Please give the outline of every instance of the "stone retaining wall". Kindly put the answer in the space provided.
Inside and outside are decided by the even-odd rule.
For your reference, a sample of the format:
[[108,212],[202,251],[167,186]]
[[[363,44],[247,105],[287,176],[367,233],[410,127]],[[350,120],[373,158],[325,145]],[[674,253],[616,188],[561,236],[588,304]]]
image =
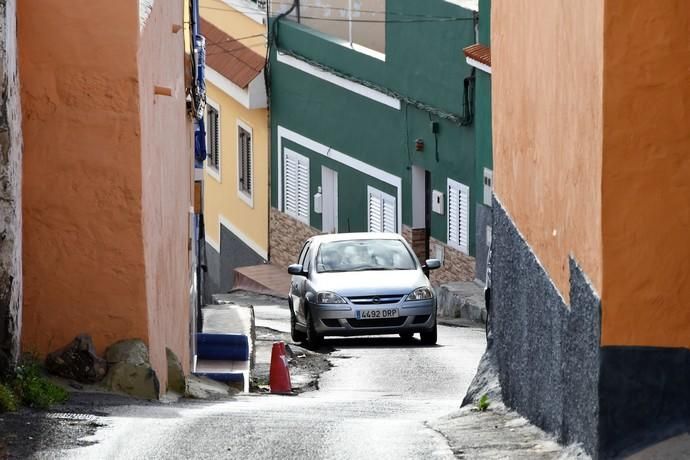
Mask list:
[[269,244],[269,259],[272,264],[285,268],[289,265],[297,262],[300,250],[305,240],[322,232],[303,223],[272,207],[270,211]]
[[[466,255],[442,242],[432,237],[430,240],[430,258],[436,257],[435,248],[440,246],[443,250],[443,262],[441,268],[431,272],[430,279],[435,286],[450,282],[465,281],[471,281],[475,279],[475,260],[473,257]],[[402,232],[402,236],[413,246],[413,229],[407,226],[403,225]]]

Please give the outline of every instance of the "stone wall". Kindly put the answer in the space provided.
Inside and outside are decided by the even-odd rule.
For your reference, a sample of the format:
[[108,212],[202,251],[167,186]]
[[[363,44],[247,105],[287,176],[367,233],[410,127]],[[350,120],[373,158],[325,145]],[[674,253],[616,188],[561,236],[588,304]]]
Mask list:
[[[475,279],[475,258],[466,255],[442,242],[432,237],[430,240],[430,258],[434,258],[437,256],[436,249],[441,248],[443,252],[442,263],[441,268],[431,272],[430,280],[436,286],[449,282],[464,281],[471,281]],[[403,225],[402,235],[412,246],[413,242],[413,231],[410,227]]]
[[22,261],[21,257],[22,245],[21,187],[22,137],[17,58],[16,19],[16,0],[0,0],[0,93],[4,97],[0,101],[0,238],[1,242],[0,247],[0,375],[6,370],[7,365],[13,363],[18,358],[21,327],[22,284]]
[[269,259],[272,264],[285,268],[289,265],[297,262],[300,250],[305,240],[322,232],[303,223],[272,207],[270,211],[269,244]]
[[570,306],[566,304],[563,297],[509,216],[498,201],[494,199],[494,220],[491,262],[491,299],[489,319],[498,365],[499,378],[504,402],[541,428],[555,435],[562,444],[580,442],[588,453],[596,457],[599,447],[599,397],[600,327],[601,302],[584,273],[574,260],[570,258]]

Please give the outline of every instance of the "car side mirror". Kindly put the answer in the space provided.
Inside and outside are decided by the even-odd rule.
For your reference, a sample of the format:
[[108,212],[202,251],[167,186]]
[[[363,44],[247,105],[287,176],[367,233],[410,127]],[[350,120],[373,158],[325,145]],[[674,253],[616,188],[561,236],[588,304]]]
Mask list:
[[293,265],[289,265],[287,270],[290,275],[294,275],[298,276],[305,275],[303,271],[303,266],[300,264],[291,264]]
[[440,260],[436,259],[429,259],[425,261],[425,263],[424,267],[427,269],[432,270],[437,269],[441,267],[441,263]]

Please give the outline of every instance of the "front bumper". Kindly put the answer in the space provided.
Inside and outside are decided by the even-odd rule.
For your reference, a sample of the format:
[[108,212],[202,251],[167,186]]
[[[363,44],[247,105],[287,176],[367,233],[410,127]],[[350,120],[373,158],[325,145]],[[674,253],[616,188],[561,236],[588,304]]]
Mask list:
[[[421,301],[403,301],[395,304],[363,305],[355,305],[350,303],[334,305],[313,305],[311,310],[314,321],[314,326],[318,334],[325,336],[347,336],[409,333],[425,332],[433,328],[436,321],[436,299],[430,299]],[[394,308],[398,310],[398,318],[357,319],[357,311],[362,310],[388,310]]]

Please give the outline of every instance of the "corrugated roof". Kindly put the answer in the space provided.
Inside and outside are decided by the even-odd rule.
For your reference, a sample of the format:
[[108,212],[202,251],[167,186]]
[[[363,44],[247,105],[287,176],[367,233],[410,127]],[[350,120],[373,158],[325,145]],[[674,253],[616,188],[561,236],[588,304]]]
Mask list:
[[265,57],[261,55],[204,19],[200,17],[200,32],[206,39],[206,64],[241,88],[246,88],[261,72],[265,64]]
[[490,47],[478,43],[467,47],[463,49],[465,56],[470,58],[481,63],[490,67],[491,65],[491,54]]

